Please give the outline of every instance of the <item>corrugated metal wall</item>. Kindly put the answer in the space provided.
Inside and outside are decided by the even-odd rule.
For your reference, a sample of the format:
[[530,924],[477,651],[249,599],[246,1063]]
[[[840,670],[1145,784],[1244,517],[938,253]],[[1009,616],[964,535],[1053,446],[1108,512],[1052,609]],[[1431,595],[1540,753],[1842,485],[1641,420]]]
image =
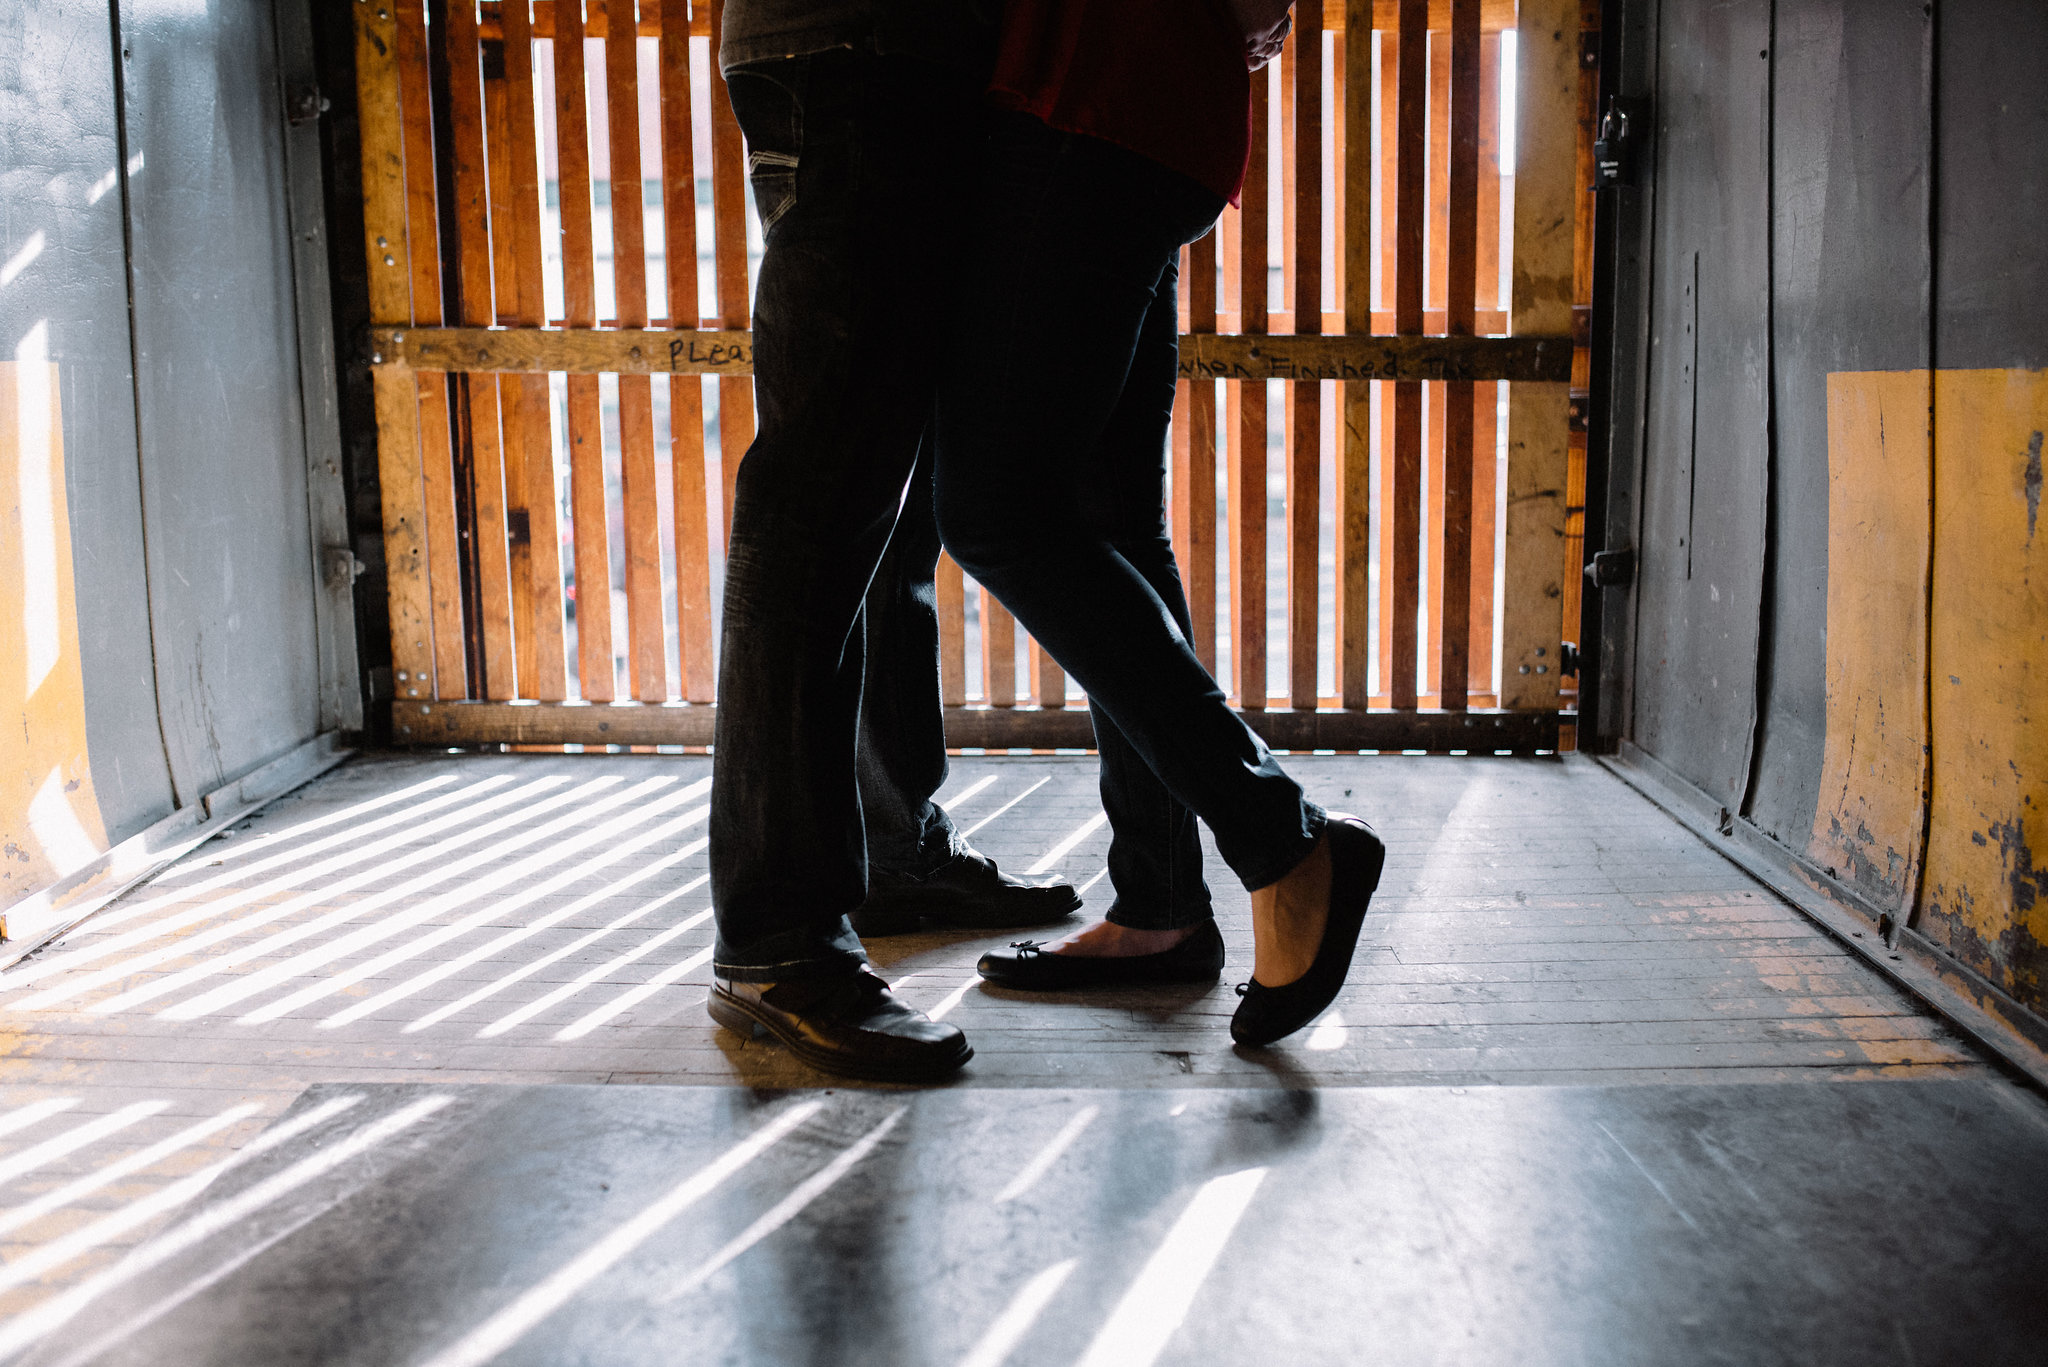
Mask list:
[[247,0],[198,5],[153,0],[98,6],[35,0],[0,11],[0,364],[7,368],[0,440],[11,517],[0,528],[0,615],[7,621],[0,685],[0,818],[7,854],[0,877],[2,907],[324,732],[359,721],[345,575],[321,573],[339,496],[316,134],[286,117],[288,78],[312,68],[304,9]]
[[2028,0],[1666,0],[1622,7],[1635,51],[1630,76],[1654,101],[1655,138],[1642,188],[1628,193],[1638,251],[1620,253],[1616,300],[1646,321],[1634,347],[1616,346],[1611,543],[1638,547],[1634,592],[1608,594],[1604,621],[1633,645],[1611,686],[1620,736],[1779,848],[1813,880],[1909,926],[1954,962],[2038,1013],[2048,1006],[2048,713],[2048,565],[2038,533],[2042,430],[2048,423],[2048,82],[2048,8]]

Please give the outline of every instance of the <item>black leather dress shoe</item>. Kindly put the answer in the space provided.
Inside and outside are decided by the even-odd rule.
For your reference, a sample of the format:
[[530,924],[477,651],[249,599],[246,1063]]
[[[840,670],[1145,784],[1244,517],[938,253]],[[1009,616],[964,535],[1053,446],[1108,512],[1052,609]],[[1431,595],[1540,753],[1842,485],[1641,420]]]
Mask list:
[[868,899],[851,916],[852,927],[862,938],[906,934],[923,928],[1007,929],[1047,925],[1068,917],[1082,905],[1077,891],[1067,883],[1028,884],[1000,872],[994,861],[970,848],[953,858],[927,878],[915,879],[871,870]]
[[1028,990],[1055,990],[1100,987],[1213,982],[1220,977],[1225,959],[1224,944],[1214,920],[1209,921],[1172,948],[1155,954],[1117,957],[1068,955],[1046,952],[1038,943],[1025,940],[983,955],[976,968],[982,977],[999,986]]
[[939,1081],[953,1074],[974,1054],[959,1028],[935,1021],[899,1000],[881,977],[864,965],[856,973],[823,979],[773,983],[735,982],[716,976],[708,1003],[709,1014],[720,1024],[750,1038],[773,1036],[800,1060],[824,1072],[864,1080],[913,1083]]
[[1331,812],[1326,828],[1332,866],[1329,908],[1323,937],[1309,969],[1298,979],[1278,987],[1267,987],[1252,979],[1238,988],[1242,999],[1231,1021],[1231,1035],[1240,1044],[1259,1046],[1269,1044],[1306,1026],[1331,1004],[1345,981],[1369,902],[1379,882],[1385,861],[1385,846],[1366,823],[1356,817]]

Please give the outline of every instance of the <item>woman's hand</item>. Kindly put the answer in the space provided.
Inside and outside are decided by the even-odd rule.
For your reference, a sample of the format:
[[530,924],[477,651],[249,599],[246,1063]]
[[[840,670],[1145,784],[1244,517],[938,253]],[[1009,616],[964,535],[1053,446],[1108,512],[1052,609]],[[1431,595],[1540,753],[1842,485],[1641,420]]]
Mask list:
[[1247,67],[1257,71],[1280,54],[1291,27],[1292,0],[1226,0],[1226,7],[1245,38]]

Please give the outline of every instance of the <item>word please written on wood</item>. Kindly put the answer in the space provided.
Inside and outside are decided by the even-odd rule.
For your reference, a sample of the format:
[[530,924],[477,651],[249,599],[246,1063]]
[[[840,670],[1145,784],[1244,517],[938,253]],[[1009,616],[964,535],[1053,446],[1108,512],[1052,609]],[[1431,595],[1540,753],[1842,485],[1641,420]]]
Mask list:
[[[1184,334],[1180,340],[1180,377],[1189,380],[1566,382],[1570,374],[1572,340],[1568,337],[1333,336],[1328,335]],[[749,374],[753,369],[752,333],[728,330],[475,328],[388,328],[371,332],[372,363],[422,370],[467,373]]]

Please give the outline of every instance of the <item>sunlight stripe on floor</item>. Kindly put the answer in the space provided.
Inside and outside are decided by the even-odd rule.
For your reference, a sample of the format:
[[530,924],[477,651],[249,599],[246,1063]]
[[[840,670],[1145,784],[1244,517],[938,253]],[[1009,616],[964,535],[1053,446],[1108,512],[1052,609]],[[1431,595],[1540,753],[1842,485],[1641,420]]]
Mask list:
[[23,1205],[0,1211],[0,1236],[51,1212],[69,1205],[99,1189],[132,1174],[144,1171],[174,1154],[202,1141],[242,1120],[260,1113],[263,1107],[254,1103],[244,1103],[190,1126],[158,1142],[106,1164],[72,1182],[41,1195]]
[[0,1137],[29,1127],[51,1116],[76,1106],[79,1099],[75,1097],[59,1097],[40,1100],[28,1103],[0,1117]]
[[1104,867],[1077,888],[1077,895],[1083,895],[1105,877],[1109,871]]
[[1009,811],[1033,793],[1050,781],[1050,775],[1041,778],[1009,801],[971,826],[960,834],[963,839],[972,835]]
[[720,1270],[776,1232],[837,1183],[886,1137],[909,1109],[900,1106],[848,1148],[807,1179],[677,1283],[664,1288],[660,1303],[671,1303],[699,1287]]
[[703,821],[710,809],[703,806],[623,842],[619,839],[634,826],[664,816],[685,799],[674,794],[565,842],[550,853],[503,870],[457,892],[447,893],[356,931],[291,962],[303,965],[286,975],[287,963],[265,971],[293,977],[403,933],[501,888],[525,884],[528,875],[582,856],[594,846],[599,847],[591,857],[448,924],[436,926],[375,957],[332,974],[240,1017],[241,1024],[257,1024],[284,1016],[435,949],[482,926],[502,921],[542,898],[550,896]]
[[823,1108],[824,1102],[813,1100],[793,1106],[670,1190],[645,1209],[426,1362],[422,1367],[478,1367],[492,1360],[648,1239]]
[[0,1159],[0,1191],[34,1170],[168,1108],[169,1101],[152,1100],[135,1103],[93,1119],[23,1150]]
[[[617,898],[638,884],[675,866],[705,849],[709,841],[696,841],[522,926],[512,928],[480,946],[435,965],[397,985],[320,1021],[322,1028],[338,1028],[411,996],[480,962],[491,960],[516,945],[594,907]],[[672,890],[628,915],[634,920],[700,887],[709,875],[700,875],[684,886]],[[480,989],[462,1000],[472,1002],[544,965],[543,961],[525,965],[486,989]],[[423,1028],[441,1016],[413,1022],[405,1028],[408,1032]],[[592,935],[600,935],[629,921],[616,921]]]
[[594,1010],[554,1035],[556,1041],[567,1041],[582,1037],[601,1025],[682,978],[711,959],[714,950],[708,946],[699,953],[660,972],[646,982],[629,988],[612,1001]]
[[1100,1114],[1100,1106],[1090,1104],[1078,1111],[1033,1157],[994,1198],[994,1204],[1001,1205],[1016,1199],[1035,1185]]
[[1078,1264],[1078,1259],[1068,1259],[1042,1270],[1023,1286],[959,1363],[957,1367],[1001,1367]]
[[931,1008],[926,1014],[931,1020],[941,1020],[963,1001],[966,995],[980,980],[978,975],[960,984]]
[[[166,898],[155,898],[161,905],[184,900],[257,873],[286,865],[400,824],[407,824],[464,796],[460,788],[400,812],[393,812],[292,848],[284,846],[330,826],[358,820],[380,809],[455,783],[455,775],[444,775],[348,806],[300,826],[232,841],[216,836],[152,879],[152,886],[179,882],[200,872],[206,878],[188,887],[179,887]],[[120,909],[125,921],[148,907]],[[510,776],[489,783],[510,783]]]
[[343,1139],[196,1214],[193,1218],[137,1247],[119,1262],[0,1327],[0,1355],[14,1352],[64,1324],[98,1296],[173,1258],[304,1185],[336,1169],[448,1105],[454,1098],[448,1095],[430,1095],[369,1124]]
[[652,937],[641,945],[589,970],[570,982],[562,984],[543,996],[518,1008],[478,1030],[476,1038],[490,1038],[504,1033],[579,993],[587,987],[604,979],[610,974],[643,957],[712,917],[712,911],[706,910]]
[[[34,962],[25,973],[12,973],[0,979],[0,985],[18,985],[86,965],[284,893],[343,866],[361,863],[457,827],[461,832],[421,849],[378,863],[278,903],[262,905],[260,910],[61,984],[12,1004],[13,1009],[44,1010],[151,966],[285,916],[329,898],[360,889],[420,863],[440,857],[475,840],[479,829],[494,830],[508,818],[499,818],[482,829],[473,824],[485,814],[527,802],[566,780],[557,775],[491,796],[360,851],[171,915],[104,940],[94,939],[76,949]],[[523,811],[509,820],[525,820]]]
[[1098,812],[1055,845],[1033,865],[1024,872],[1027,877],[1042,874],[1056,867],[1074,848],[1107,823],[1106,813]]
[[[347,1110],[362,1100],[360,1095],[337,1098],[269,1130],[233,1155],[135,1200],[86,1225],[32,1249],[0,1267],[0,1292],[41,1279],[44,1275],[190,1201],[232,1167]],[[8,1335],[22,1322],[18,1319],[0,1329],[0,1356],[10,1349]]]
[[[159,1011],[169,1020],[187,1020],[218,1014],[236,1003],[295,979],[450,909],[486,895],[580,851],[593,840],[589,831],[554,845],[555,838],[618,807],[643,800],[674,780],[655,778],[618,791],[600,800],[582,802],[539,826],[526,829],[435,872],[430,881],[415,879],[407,897],[385,897],[340,907],[302,923],[277,930],[255,942],[170,975],[162,982],[179,984],[151,994],[161,996],[201,979],[262,959],[397,902],[399,909],[380,921],[358,927]],[[411,893],[485,869],[490,871],[449,891],[408,905]],[[519,860],[517,856],[538,845],[542,851]],[[637,811],[626,817],[628,825],[642,818]]]
[[1331,1051],[1342,1048],[1348,1040],[1349,1030],[1341,1011],[1331,1011],[1318,1023],[1305,1042],[1305,1047],[1312,1051]]
[[[422,862],[429,855],[440,857],[428,870],[298,923],[273,931],[253,943],[194,963],[84,1008],[94,1014],[112,1014],[185,989],[197,982],[302,939],[408,899],[516,851],[542,833],[574,820],[586,807],[594,793],[621,781],[611,776],[554,795],[454,837],[400,862],[401,869]],[[333,902],[337,893],[377,879],[364,876],[306,894],[101,971],[94,977],[113,981],[171,958],[191,957],[224,941]],[[511,833],[506,839],[449,862],[447,857],[464,848]],[[539,827],[518,829],[567,805],[572,811]],[[75,993],[75,985],[66,984],[49,991]]]
[[950,811],[951,808],[966,803],[997,781],[998,774],[990,773],[972,782],[957,793],[948,795],[942,799],[934,797],[935,804]]
[[[708,875],[701,875],[690,883],[586,933],[575,940],[513,970],[457,1000],[442,1005],[406,1026],[403,1032],[411,1033],[428,1028],[488,998],[543,969],[642,919],[671,902],[694,891],[708,880]],[[473,952],[481,958],[489,958],[508,944],[547,927],[537,926],[513,932]],[[692,924],[699,924],[711,914],[705,911],[692,919]],[[322,1025],[345,1024],[338,1015]]]
[[1076,1367],[1151,1367],[1184,1320],[1200,1288],[1269,1170],[1259,1166],[1209,1180],[1195,1195],[1095,1337]]

